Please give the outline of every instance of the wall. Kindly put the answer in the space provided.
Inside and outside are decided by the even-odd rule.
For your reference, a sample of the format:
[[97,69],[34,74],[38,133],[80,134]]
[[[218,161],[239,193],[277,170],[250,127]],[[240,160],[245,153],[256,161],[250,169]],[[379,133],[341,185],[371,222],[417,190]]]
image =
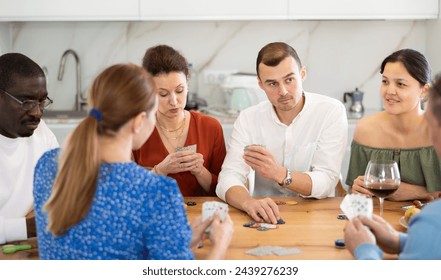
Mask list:
[[436,20],[432,20],[428,22],[427,33],[427,56],[431,64],[432,70],[432,76],[436,75],[437,73],[441,73],[441,35],[440,37],[441,31],[441,19]]
[[[366,93],[364,103],[366,108],[380,109],[381,105],[379,95],[380,75],[378,69],[383,58],[397,49],[408,47],[416,49],[424,53],[429,49],[435,64],[441,67],[441,59],[432,48],[427,46],[427,26],[435,24],[427,21],[260,21],[186,22],[42,22],[10,23],[11,50],[26,54],[48,69],[49,95],[55,100],[54,109],[73,109],[75,90],[75,70],[73,58],[69,58],[66,65],[65,78],[61,81],[56,80],[61,55],[66,49],[73,48],[79,55],[81,60],[83,85],[81,90],[85,91],[99,71],[112,64],[122,62],[140,63],[146,48],[158,44],[169,44],[181,51],[194,66],[199,73],[206,69],[236,70],[254,73],[256,55],[261,47],[270,41],[285,41],[295,47],[309,72],[305,85],[306,90],[325,94],[342,100],[343,92],[353,90],[357,87]],[[224,100],[223,94],[205,83],[199,74],[199,94],[213,104]],[[0,39],[7,37],[3,22],[0,26]],[[430,32],[439,34],[439,21]],[[0,43],[2,53],[5,47]]]
[[11,49],[11,45],[9,27],[9,23],[2,23],[4,22],[0,23],[0,54],[2,54],[10,51]]

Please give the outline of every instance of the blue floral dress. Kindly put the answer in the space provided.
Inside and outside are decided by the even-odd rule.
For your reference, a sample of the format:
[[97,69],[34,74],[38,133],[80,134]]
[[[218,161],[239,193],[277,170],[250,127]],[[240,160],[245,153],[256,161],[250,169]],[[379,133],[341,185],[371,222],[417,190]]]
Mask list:
[[156,175],[133,163],[102,163],[100,169],[96,192],[89,212],[83,220],[69,229],[65,234],[59,237],[54,237],[51,232],[46,231],[48,214],[41,210],[50,196],[57,170],[59,149],[55,149],[44,154],[37,164],[34,177],[34,188],[35,210],[40,259],[158,259],[162,260],[175,259],[194,259],[194,255],[190,248],[191,232],[183,202],[183,198],[175,181],[166,177]]

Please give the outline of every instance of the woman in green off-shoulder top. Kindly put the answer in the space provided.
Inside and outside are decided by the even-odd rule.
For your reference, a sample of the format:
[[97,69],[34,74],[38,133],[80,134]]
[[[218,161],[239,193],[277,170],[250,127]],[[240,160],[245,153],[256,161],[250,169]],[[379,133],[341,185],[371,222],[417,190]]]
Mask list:
[[401,180],[400,188],[388,199],[395,200],[405,200],[422,199],[427,197],[428,193],[441,190],[441,164],[432,145],[428,128],[421,105],[425,99],[430,85],[430,67],[425,57],[420,53],[411,49],[403,49],[389,55],[382,63],[380,72],[382,76],[381,95],[384,106],[384,111],[365,117],[358,122],[354,135],[354,140],[351,147],[351,155],[346,184],[352,186],[351,193],[360,193],[368,195],[373,195],[364,186],[364,173],[368,162],[372,159],[392,159],[397,162],[400,170]]

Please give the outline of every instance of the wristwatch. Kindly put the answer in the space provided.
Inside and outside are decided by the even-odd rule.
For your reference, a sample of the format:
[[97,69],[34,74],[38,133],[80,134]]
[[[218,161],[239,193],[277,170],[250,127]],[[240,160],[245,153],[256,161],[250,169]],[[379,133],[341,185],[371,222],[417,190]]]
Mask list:
[[286,176],[282,182],[281,186],[287,186],[291,185],[292,181],[292,176],[291,171],[287,168],[286,167],[287,173],[286,171]]

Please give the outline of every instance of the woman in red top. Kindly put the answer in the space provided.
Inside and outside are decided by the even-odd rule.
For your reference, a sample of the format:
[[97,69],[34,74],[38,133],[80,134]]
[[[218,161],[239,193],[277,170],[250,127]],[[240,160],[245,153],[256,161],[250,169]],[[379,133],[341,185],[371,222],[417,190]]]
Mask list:
[[139,150],[133,152],[135,161],[140,165],[147,167],[156,173],[174,178],[177,182],[183,196],[215,196],[215,189],[219,172],[226,154],[225,144],[221,125],[216,119],[197,112],[184,110],[187,101],[189,70],[187,61],[179,52],[167,45],[158,45],[147,50],[143,59],[143,67],[152,75],[155,86],[155,91],[158,97],[158,110],[156,114],[156,126],[150,138]]

